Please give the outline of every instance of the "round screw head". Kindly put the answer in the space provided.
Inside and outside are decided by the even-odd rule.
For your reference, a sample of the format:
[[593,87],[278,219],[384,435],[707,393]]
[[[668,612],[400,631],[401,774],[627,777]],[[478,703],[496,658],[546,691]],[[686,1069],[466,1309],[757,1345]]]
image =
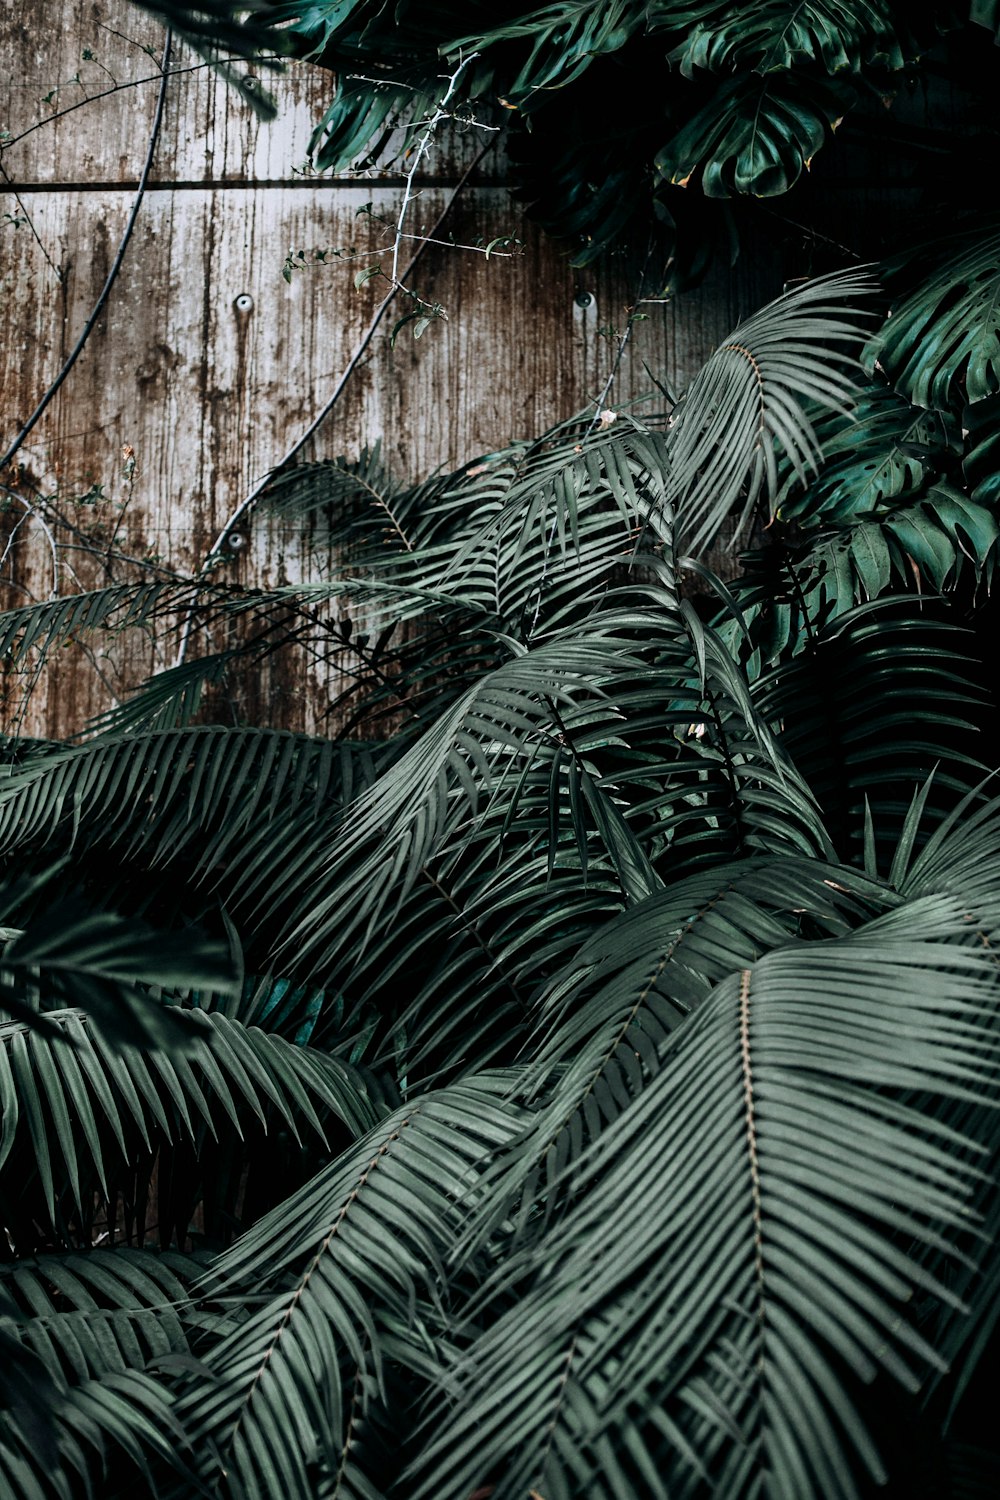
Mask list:
[[577,307],[584,309],[592,306],[595,301],[595,297],[591,292],[581,289],[576,292],[574,300]]
[[237,312],[244,313],[248,313],[253,310],[254,304],[252,296],[248,293],[241,293],[234,300],[234,306]]

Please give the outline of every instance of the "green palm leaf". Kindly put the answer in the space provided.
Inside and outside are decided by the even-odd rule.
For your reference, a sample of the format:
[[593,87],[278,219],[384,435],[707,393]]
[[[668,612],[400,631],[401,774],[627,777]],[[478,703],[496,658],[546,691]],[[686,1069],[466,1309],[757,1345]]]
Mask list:
[[0,787],[0,844],[7,853],[62,832],[73,842],[83,834],[128,838],[127,847],[149,849],[156,860],[165,861],[197,837],[203,840],[205,867],[226,859],[232,844],[248,832],[306,805],[314,819],[326,807],[350,800],[372,775],[376,759],[367,745],[340,743],[280,731],[249,729],[236,734],[217,725],[134,735],[109,735],[82,745],[54,750],[9,773]]
[[809,412],[813,402],[827,408],[846,409],[854,386],[845,360],[831,359],[830,350],[857,342],[861,327],[851,307],[872,290],[865,276],[851,272],[817,280],[783,296],[740,325],[703,367],[677,409],[669,439],[670,495],[676,499],[678,544],[696,553],[708,546],[739,498],[743,500],[741,527],[762,495],[773,497],[779,488],[779,457],[802,481],[819,467],[821,452]]
[[361,1406],[376,1402],[385,1388],[384,1358],[388,1349],[423,1370],[431,1351],[420,1348],[428,1333],[419,1326],[446,1292],[444,1260],[464,1198],[485,1155],[505,1145],[517,1125],[517,1115],[499,1104],[502,1083],[485,1077],[424,1096],[406,1106],[257,1225],[215,1265],[203,1290],[205,1298],[242,1296],[252,1286],[260,1306],[203,1355],[209,1379],[195,1381],[176,1408],[205,1480],[213,1483],[224,1471],[232,1500],[272,1493],[277,1479],[290,1500],[313,1500],[310,1466],[322,1459],[336,1473],[347,1453],[353,1384],[360,1375]]
[[12,1315],[3,1324],[17,1336],[16,1358],[28,1390],[37,1385],[39,1369],[45,1373],[45,1411],[49,1425],[45,1440],[38,1443],[30,1423],[7,1425],[0,1441],[0,1478],[5,1496],[26,1497],[106,1493],[94,1487],[117,1450],[124,1450],[139,1472],[151,1476],[152,1461],[183,1469],[184,1436],[172,1412],[169,1393],[151,1372],[190,1360],[189,1332],[183,1320],[189,1285],[204,1270],[204,1261],[194,1256],[118,1249],[63,1256],[26,1257],[0,1271]]
[[223,1127],[242,1137],[245,1125],[255,1117],[263,1126],[271,1109],[298,1140],[300,1124],[326,1141],[323,1117],[332,1114],[354,1135],[368,1130],[384,1111],[379,1094],[370,1095],[363,1073],[336,1058],[304,1049],[218,1014],[186,1013],[185,1050],[140,1048],[118,1039],[112,1046],[81,1011],[48,1012],[55,1039],[15,1022],[0,1023],[0,1100],[3,1104],[0,1160],[14,1153],[24,1169],[28,1161],[49,1218],[56,1223],[57,1201],[67,1188],[79,1212],[83,1208],[83,1187],[98,1186],[106,1199],[113,1171],[139,1148],[149,1151],[159,1134],[168,1142],[188,1141],[198,1145],[204,1133],[215,1138]]
[[923,783],[943,758],[949,767],[940,780],[941,790],[965,789],[981,776],[981,768],[972,757],[974,720],[970,717],[979,696],[959,650],[960,638],[954,626],[918,620],[887,602],[881,606],[860,606],[811,631],[806,649],[761,678],[754,693],[758,709],[768,720],[781,725],[781,742],[815,794],[841,858],[851,858],[863,841],[867,805],[885,832],[902,824],[914,786]]
[[[751,857],[685,877],[604,923],[578,950],[545,990],[536,1007],[530,1057],[518,1086],[539,1104],[530,1128],[488,1173],[477,1217],[466,1230],[465,1245],[476,1245],[511,1212],[520,1233],[531,1232],[530,1206],[546,1181],[546,1216],[571,1199],[581,1186],[574,1178],[582,1157],[585,1181],[587,1150],[657,1075],[671,1036],[734,968],[753,964],[761,955],[809,936],[843,936],[872,913],[898,905],[896,893],[853,870],[787,855]],[[522,1198],[519,1214],[510,1206]]]
[[[551,1495],[620,1496],[660,1475],[653,1493],[743,1495],[854,1497],[864,1470],[878,1477],[882,1467],[865,1420],[863,1390],[880,1367],[910,1390],[940,1360],[906,1311],[915,1293],[952,1306],[949,1267],[962,1264],[987,1148],[994,1142],[997,980],[992,958],[971,942],[961,901],[928,896],[838,939],[785,945],[721,982],[693,1016],[662,1043],[661,1070],[587,1154],[588,1195],[500,1274],[518,1293],[496,1322],[456,1350],[450,1382],[461,1393],[444,1435],[426,1446],[413,1494],[460,1493],[491,1481],[500,1500],[533,1486]],[[939,1122],[938,1111],[951,1100],[967,1101],[972,1134],[964,1137]],[[908,1103],[914,1088],[929,1104],[919,1115]]]

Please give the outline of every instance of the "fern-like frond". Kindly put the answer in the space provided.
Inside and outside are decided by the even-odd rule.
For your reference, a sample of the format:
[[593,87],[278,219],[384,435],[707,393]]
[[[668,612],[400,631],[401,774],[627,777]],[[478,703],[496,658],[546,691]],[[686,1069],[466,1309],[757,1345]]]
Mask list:
[[760,714],[780,728],[780,741],[816,796],[840,857],[848,859],[861,848],[867,805],[886,834],[904,818],[915,785],[922,784],[942,759],[948,765],[937,781],[950,796],[978,781],[983,769],[973,758],[975,715],[980,695],[960,647],[965,643],[957,628],[931,619],[922,621],[888,602],[847,611],[810,634],[805,649],[762,676],[754,692]]
[[575,1175],[590,1146],[625,1112],[658,1072],[671,1036],[733,970],[753,963],[765,953],[810,938],[843,936],[872,915],[900,903],[894,891],[852,869],[789,855],[751,857],[688,876],[602,923],[546,988],[535,1007],[529,1054],[518,1086],[537,1106],[530,1127],[486,1175],[477,1215],[464,1230],[465,1246],[474,1246],[510,1214],[518,1237],[531,1232],[532,1211],[544,1180],[546,1219],[580,1190]]
[[664,443],[657,433],[623,416],[614,430],[590,430],[589,422],[570,421],[532,443],[519,443],[417,487],[402,488],[392,483],[376,454],[366,454],[355,464],[343,460],[294,468],[277,476],[269,496],[283,511],[323,511],[325,543],[339,547],[354,575],[341,584],[344,597],[362,600],[367,618],[391,611],[401,619],[451,611],[470,618],[481,616],[520,638],[571,613],[580,614],[634,556],[640,524],[650,524],[657,535],[666,522]]
[[428,1342],[433,1330],[419,1325],[447,1295],[445,1260],[464,1199],[485,1156],[505,1146],[517,1126],[517,1113],[502,1104],[503,1081],[483,1076],[413,1100],[254,1227],[212,1269],[201,1293],[208,1302],[253,1293],[258,1305],[243,1322],[202,1354],[207,1375],[192,1382],[176,1408],[204,1479],[211,1483],[224,1473],[232,1500],[272,1493],[277,1478],[288,1500],[313,1500],[311,1469],[322,1459],[334,1473],[349,1460],[351,1424],[384,1394],[386,1348],[396,1357],[406,1353],[413,1368],[421,1372],[433,1356]]
[[[916,1291],[936,1304],[956,1305],[947,1281],[975,1244],[976,1200],[996,1138],[997,980],[993,957],[972,942],[962,903],[942,896],[917,899],[841,938],[785,944],[723,980],[687,1021],[660,1041],[660,1070],[585,1155],[590,1190],[559,1222],[498,1274],[516,1293],[494,1323],[456,1348],[447,1389],[460,1395],[421,1457],[411,1492],[420,1497],[493,1484],[499,1500],[525,1493],[603,1497],[630,1493],[737,1496],[855,1497],[864,1472],[881,1478],[882,1465],[866,1419],[865,1389],[879,1369],[911,1391],[940,1360],[909,1312]],[[966,1101],[966,1133],[955,1132],[940,1117],[952,1100]],[[430,1424],[443,1422],[446,1399],[439,1399]],[[910,1104],[915,1089],[926,1103],[919,1113]]]
[[9,771],[0,788],[0,847],[7,853],[52,840],[61,832],[71,844],[87,833],[120,843],[125,850],[148,849],[153,860],[166,861],[197,834],[205,841],[205,866],[231,858],[231,846],[249,829],[262,827],[294,808],[307,806],[315,817],[330,805],[343,806],[372,778],[377,757],[370,747],[352,742],[337,743],[282,731],[250,729],[235,733],[218,725],[133,735],[109,735],[79,746],[61,747]]
[[[814,281],[781,297],[741,324],[710,358],[676,409],[669,438],[670,494],[677,506],[675,523],[679,547],[697,554],[707,547],[738,500],[742,502],[741,527],[761,497],[774,497],[779,485],[779,458],[802,479],[816,470],[822,457],[809,412],[814,406],[847,409],[854,391],[847,350],[861,339],[862,327],[854,307],[873,290],[864,274],[847,272]],[[844,357],[830,356],[840,345]]]
[[15,1022],[0,1023],[0,1100],[3,1106],[0,1161],[13,1154],[37,1178],[40,1201],[54,1223],[57,1201],[67,1189],[78,1211],[83,1211],[82,1188],[99,1187],[106,1198],[112,1172],[139,1147],[149,1151],[155,1138],[198,1144],[204,1133],[215,1138],[223,1126],[239,1136],[254,1118],[264,1126],[270,1110],[298,1140],[300,1124],[325,1141],[324,1116],[338,1118],[351,1134],[365,1133],[383,1112],[379,1096],[370,1097],[363,1072],[336,1058],[307,1050],[216,1013],[187,1012],[184,1050],[110,1043],[81,1011],[49,1011],[49,1027],[59,1030],[56,1038]]

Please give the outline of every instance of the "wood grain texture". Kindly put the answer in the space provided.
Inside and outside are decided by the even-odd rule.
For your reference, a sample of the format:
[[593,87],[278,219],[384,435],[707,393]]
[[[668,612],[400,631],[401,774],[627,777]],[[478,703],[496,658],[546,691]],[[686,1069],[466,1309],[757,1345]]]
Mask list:
[[[235,507],[321,410],[366,327],[378,297],[377,284],[354,291],[354,261],[312,265],[282,277],[288,251],[335,247],[369,261],[387,246],[386,230],[360,207],[394,220],[401,194],[393,180],[316,179],[298,172],[331,81],[326,73],[296,64],[271,84],[280,111],[276,122],[263,125],[221,79],[179,50],[168,86],[164,127],[134,235],[107,308],[69,379],[19,455],[2,514],[3,606],[117,578],[195,570]],[[633,291],[611,272],[581,274],[525,223],[505,181],[502,152],[463,191],[447,227],[460,243],[512,232],[524,240],[523,254],[510,261],[430,246],[413,284],[448,313],[417,344],[404,333],[391,350],[384,325],[341,401],[304,456],[355,455],[378,438],[395,473],[414,479],[541,430],[595,401],[614,359],[614,341],[598,330],[624,325]],[[57,25],[42,29],[36,16],[6,14],[0,25],[0,122],[13,136],[2,156],[8,214],[0,234],[0,342],[4,363],[0,421],[4,444],[23,422],[61,366],[99,293],[130,209],[155,105],[156,69],[143,47],[159,52],[163,33],[140,12],[116,0],[48,0]],[[699,291],[638,323],[613,391],[614,406],[654,391],[649,371],[679,390],[738,319],[779,290],[783,269],[774,258],[743,257],[732,274],[723,268]],[[36,681],[30,672],[7,682],[7,720],[31,735],[72,733],[171,658],[142,633],[67,647]],[[336,683],[289,657],[233,697],[227,712],[292,728],[322,726]],[[227,576],[262,584],[297,580],[316,567],[293,528],[257,511],[245,551],[226,565]],[[429,155],[407,229],[417,236],[434,222],[473,144]],[[119,81],[148,79],[52,116]]]

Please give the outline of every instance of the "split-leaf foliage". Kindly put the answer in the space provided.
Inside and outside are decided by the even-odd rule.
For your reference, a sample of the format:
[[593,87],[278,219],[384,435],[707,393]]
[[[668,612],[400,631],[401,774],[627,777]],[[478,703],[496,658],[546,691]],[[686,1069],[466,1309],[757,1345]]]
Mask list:
[[[969,180],[969,160],[994,158],[998,146],[994,104],[1000,59],[991,42],[1000,32],[996,0],[750,0],[554,0],[533,6],[522,0],[392,0],[263,0],[248,11],[225,0],[143,0],[202,48],[214,30],[226,51],[306,58],[331,70],[337,81],[311,142],[314,166],[339,173],[401,167],[446,93],[448,122],[437,124],[439,135],[504,131],[514,181],[535,220],[565,243],[576,266],[587,268],[611,253],[631,261],[650,292],[675,292],[698,281],[716,254],[732,255],[741,241],[779,240],[797,223],[816,224],[818,197],[841,198],[844,182],[922,193],[924,210],[948,219]],[[818,236],[804,241],[816,269],[825,269],[834,242],[844,238],[839,215],[827,205]],[[889,247],[894,223],[887,213],[877,253]]]
[[[132,629],[231,641],[160,675],[70,743],[5,741],[0,794],[0,1490],[21,1500],[107,1496],[226,1500],[634,1500],[859,1500],[870,1495],[993,1496],[1000,1464],[983,1399],[996,1368],[1000,1286],[1000,799],[995,782],[996,679],[981,649],[999,532],[997,224],[977,217],[882,267],[809,280],[745,320],[662,418],[573,421],[414,486],[394,479],[378,450],[276,473],[266,498],[344,568],[280,590],[242,589],[214,578],[116,586],[0,614],[0,643],[11,671],[35,672],[66,639]],[[308,46],[407,77],[400,97],[344,86],[322,130],[330,162],[366,148],[396,110],[431,99],[459,42],[479,50],[470,101],[497,89],[534,123],[574,119],[573,94],[645,47],[699,91],[697,109],[658,104],[646,157],[608,140],[610,194],[579,192],[559,215],[619,209],[634,162],[729,193],[786,190],[833,123],[824,100],[865,91],[911,63],[914,46],[901,5],[553,5],[537,11],[346,4],[295,10]],[[321,734],[212,722],[218,686],[286,649],[303,650],[343,683]],[[200,41],[264,44],[222,4],[183,9]],[[734,513],[756,545],[725,584],[705,556]],[[550,170],[578,188],[588,140],[579,134]],[[971,21],[996,26],[995,6],[976,4]],[[751,97],[760,134],[740,135]]]

